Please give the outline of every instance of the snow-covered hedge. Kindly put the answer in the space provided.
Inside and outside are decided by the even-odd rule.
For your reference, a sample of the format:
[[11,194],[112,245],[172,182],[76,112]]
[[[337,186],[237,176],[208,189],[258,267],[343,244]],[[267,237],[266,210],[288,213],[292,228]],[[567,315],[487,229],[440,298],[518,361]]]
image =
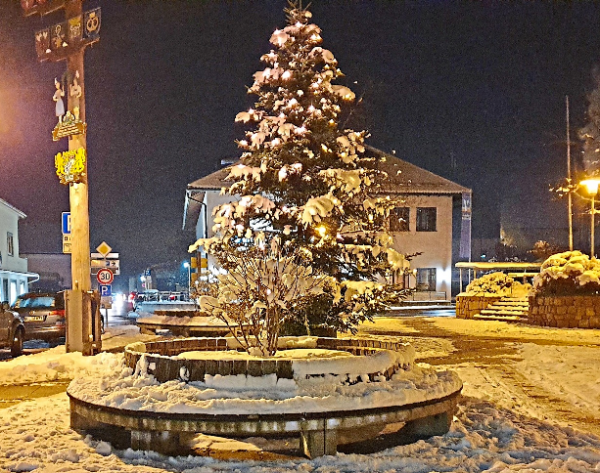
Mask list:
[[534,284],[535,293],[541,295],[551,295],[600,294],[600,261],[595,258],[591,258],[579,251],[569,251],[550,256],[542,265],[540,275],[535,277]]
[[517,281],[503,273],[499,272],[488,274],[474,280],[466,287],[466,295],[476,295],[515,296],[522,296],[527,294],[532,287],[528,284],[523,284]]

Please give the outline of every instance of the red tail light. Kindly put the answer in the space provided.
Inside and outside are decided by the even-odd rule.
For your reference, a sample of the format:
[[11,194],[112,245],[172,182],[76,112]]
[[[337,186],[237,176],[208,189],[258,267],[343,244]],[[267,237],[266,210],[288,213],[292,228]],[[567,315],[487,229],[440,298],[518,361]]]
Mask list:
[[65,311],[63,310],[54,310],[56,311],[51,311],[49,312],[49,316],[59,316],[59,318],[56,322],[56,326],[61,326],[65,325],[66,320],[65,315]]

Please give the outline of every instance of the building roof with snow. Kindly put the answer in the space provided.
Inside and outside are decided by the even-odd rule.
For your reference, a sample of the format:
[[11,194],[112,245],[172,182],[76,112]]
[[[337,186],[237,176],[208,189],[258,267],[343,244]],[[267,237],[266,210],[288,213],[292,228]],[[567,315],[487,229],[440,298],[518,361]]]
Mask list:
[[[366,146],[367,150],[366,154],[374,157],[385,158],[378,161],[378,167],[387,173],[388,177],[381,186],[381,192],[392,195],[459,195],[463,193],[471,193],[471,189],[467,188],[399,158],[371,146]],[[239,162],[235,163],[188,184],[185,198],[183,230],[193,230],[199,216],[205,192],[219,192],[223,188],[229,187],[233,182],[226,180],[230,168]]]

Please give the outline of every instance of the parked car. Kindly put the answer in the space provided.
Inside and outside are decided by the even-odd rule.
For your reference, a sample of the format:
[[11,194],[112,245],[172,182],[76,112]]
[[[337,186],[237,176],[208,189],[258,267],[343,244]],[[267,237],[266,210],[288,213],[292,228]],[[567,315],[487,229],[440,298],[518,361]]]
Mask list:
[[33,292],[20,295],[12,306],[12,310],[17,312],[23,320],[25,329],[25,340],[44,340],[49,342],[58,343],[65,337],[66,322],[65,313],[65,305],[64,292]]
[[23,350],[24,332],[24,325],[22,319],[16,312],[9,310],[9,306],[8,302],[3,302],[0,306],[0,347],[7,347],[11,349],[11,353],[13,357],[21,355]]

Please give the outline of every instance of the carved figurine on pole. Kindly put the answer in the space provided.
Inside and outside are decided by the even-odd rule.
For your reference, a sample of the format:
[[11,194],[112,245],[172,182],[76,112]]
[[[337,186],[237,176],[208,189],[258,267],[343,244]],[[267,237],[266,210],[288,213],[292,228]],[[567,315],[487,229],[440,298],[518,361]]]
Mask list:
[[80,120],[80,109],[79,100],[82,95],[82,88],[79,84],[79,71],[76,71],[72,81],[69,80],[68,90],[69,96],[69,110],[65,112],[65,107],[62,97],[66,94],[62,87],[62,83],[55,79],[56,91],[53,99],[56,103],[56,114],[58,118],[58,123],[52,132],[54,141],[58,141],[59,139],[71,136],[83,134],[86,132],[87,125]]
[[65,108],[63,99],[64,95],[64,90],[63,90],[61,82],[55,78],[55,84],[56,90],[53,97],[53,101],[56,102],[55,113],[58,119],[58,124],[62,123],[63,117],[65,113]]
[[79,76],[79,71],[76,71],[73,83],[69,85],[69,102],[70,108],[73,112],[75,120],[80,120],[80,113],[79,100],[82,95],[82,91],[81,87],[78,82]]

